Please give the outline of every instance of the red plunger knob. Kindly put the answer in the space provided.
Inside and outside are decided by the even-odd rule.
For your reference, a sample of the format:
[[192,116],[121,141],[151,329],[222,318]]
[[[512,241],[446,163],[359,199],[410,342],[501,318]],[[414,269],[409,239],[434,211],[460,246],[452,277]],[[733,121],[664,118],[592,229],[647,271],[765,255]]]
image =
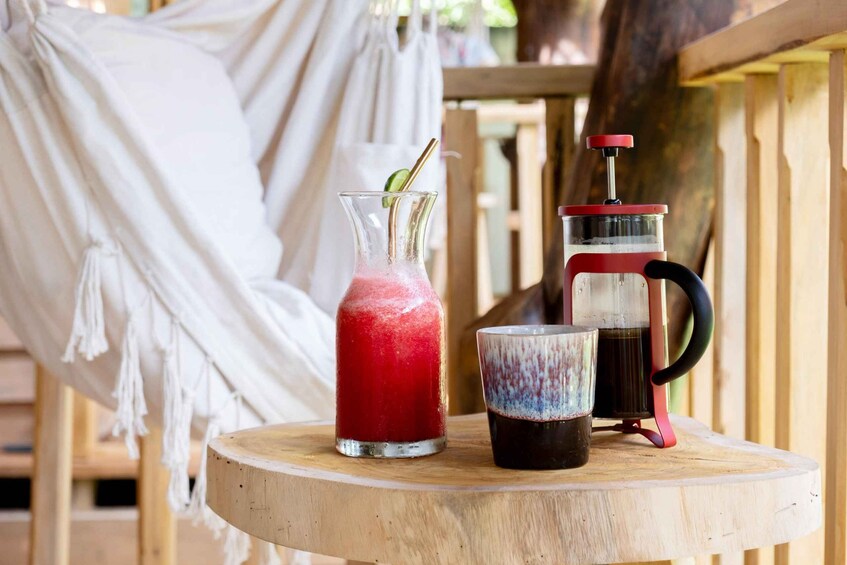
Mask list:
[[615,148],[630,148],[634,147],[634,139],[632,135],[616,134],[608,134],[606,135],[594,135],[586,137],[586,147],[590,149]]

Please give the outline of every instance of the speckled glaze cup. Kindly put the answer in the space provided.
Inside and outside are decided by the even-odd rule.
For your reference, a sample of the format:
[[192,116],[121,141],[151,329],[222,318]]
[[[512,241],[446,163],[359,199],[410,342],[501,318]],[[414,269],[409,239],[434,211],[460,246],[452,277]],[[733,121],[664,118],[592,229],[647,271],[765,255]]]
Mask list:
[[555,325],[529,325],[483,328],[476,333],[485,403],[487,410],[495,465],[515,469],[559,469],[579,467],[588,462],[591,433],[591,415],[594,403],[598,330],[586,327]]

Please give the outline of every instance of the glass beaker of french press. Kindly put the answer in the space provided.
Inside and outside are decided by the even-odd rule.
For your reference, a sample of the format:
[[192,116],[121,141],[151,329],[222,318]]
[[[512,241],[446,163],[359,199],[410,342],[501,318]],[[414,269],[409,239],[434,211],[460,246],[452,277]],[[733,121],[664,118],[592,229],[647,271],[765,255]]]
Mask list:
[[[712,304],[705,286],[697,275],[682,265],[667,261],[663,238],[663,216],[669,211],[666,204],[623,204],[616,196],[614,161],[621,148],[633,148],[632,135],[597,135],[586,138],[587,148],[601,150],[607,162],[608,198],[603,204],[561,206],[559,210],[564,229],[564,323],[595,327],[599,330],[594,418],[621,420],[619,424],[597,429],[610,429],[627,433],[640,433],[658,447],[672,447],[676,440],[668,418],[666,384],[688,372],[704,354],[711,338],[714,321]],[[668,366],[665,294],[665,278],[681,287],[691,303],[693,314],[693,331],[687,347],[675,362]],[[658,432],[642,427],[641,420],[655,418]]]

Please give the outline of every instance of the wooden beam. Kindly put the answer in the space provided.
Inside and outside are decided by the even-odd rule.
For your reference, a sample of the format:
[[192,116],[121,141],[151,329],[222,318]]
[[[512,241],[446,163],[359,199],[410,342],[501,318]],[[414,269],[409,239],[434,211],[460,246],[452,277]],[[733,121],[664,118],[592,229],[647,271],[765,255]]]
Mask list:
[[[847,31],[847,3],[842,0],[789,0],[754,17],[708,35],[684,47],[679,54],[679,74],[681,83],[691,83],[732,70],[736,70],[744,64],[751,63],[795,62],[794,57],[811,57],[796,48],[809,45],[812,50],[830,48],[844,39],[837,34]],[[837,36],[816,46],[810,44],[829,36]],[[792,51],[781,58],[767,60],[769,56]],[[748,67],[747,72],[762,72],[762,68]]]
[[71,477],[71,440],[73,400],[72,390],[39,366],[36,373],[36,425],[33,450],[34,454],[34,467],[31,494],[30,565],[67,565],[69,561],[69,540]]
[[[827,364],[826,323],[828,279],[829,163],[826,147],[815,143],[828,129],[828,68],[825,63],[784,64],[780,71],[778,84],[779,128],[777,295],[776,443],[777,447],[812,457],[825,469],[826,453],[826,422]],[[777,563],[792,565],[824,563],[824,547],[823,530],[776,549]]]
[[746,246],[746,192],[744,98],[744,84],[728,83],[716,86],[716,141],[715,156],[716,174],[715,195],[716,207],[714,227],[715,253],[715,303],[714,364],[715,375],[712,428],[717,432],[740,439],[744,437],[745,389],[746,385],[744,340],[746,311],[745,304]]
[[452,414],[470,413],[479,401],[480,385],[477,378],[474,382],[459,379],[459,349],[462,331],[477,318],[477,205],[479,165],[476,112],[472,109],[450,109],[445,113],[444,150],[458,153],[460,157],[447,159],[447,285],[447,336],[449,409]]
[[591,89],[595,69],[594,65],[544,65],[523,63],[525,64],[490,67],[452,67],[443,69],[444,100],[515,99],[533,99],[557,96],[580,95],[587,95]]
[[[126,448],[122,441],[111,439],[98,442],[95,449],[89,457],[73,457],[72,462],[72,475],[74,480],[107,479],[137,479],[138,469],[138,462],[128,459]],[[33,462],[33,457],[31,453],[0,452],[0,478],[26,478],[32,476]],[[189,475],[195,477],[199,465],[201,446],[200,441],[192,441],[191,448],[191,460],[189,466]],[[5,413],[10,408],[6,406],[0,414]]]
[[161,464],[161,449],[162,433],[160,428],[152,427],[148,435],[140,438],[141,448],[141,457],[139,463],[138,483],[139,531],[139,565],[176,565],[176,518],[169,508],[166,500],[168,485],[169,473]]
[[829,117],[831,181],[829,278],[829,347],[827,400],[828,400],[825,524],[826,540],[826,563],[847,563],[847,452],[847,352],[847,145],[844,140],[847,129],[847,58],[844,51],[835,51],[831,57],[829,90],[830,110]]

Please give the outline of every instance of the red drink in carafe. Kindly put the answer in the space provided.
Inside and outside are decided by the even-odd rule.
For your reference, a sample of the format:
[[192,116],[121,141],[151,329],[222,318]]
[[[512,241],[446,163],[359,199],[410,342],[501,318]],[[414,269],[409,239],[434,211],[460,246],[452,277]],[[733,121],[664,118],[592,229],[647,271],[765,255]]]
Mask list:
[[445,406],[443,310],[439,299],[430,284],[422,267],[411,265],[399,265],[382,270],[357,273],[339,307],[337,319],[337,406],[336,437],[366,442],[418,442],[442,438],[445,434]]

